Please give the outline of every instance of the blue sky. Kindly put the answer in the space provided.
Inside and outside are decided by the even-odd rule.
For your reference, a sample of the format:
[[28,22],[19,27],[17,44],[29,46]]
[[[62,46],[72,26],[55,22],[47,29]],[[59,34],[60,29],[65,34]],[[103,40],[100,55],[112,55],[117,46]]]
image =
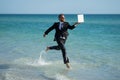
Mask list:
[[120,0],[0,0],[0,14],[57,14],[61,13],[72,14],[82,13],[87,14],[120,14]]

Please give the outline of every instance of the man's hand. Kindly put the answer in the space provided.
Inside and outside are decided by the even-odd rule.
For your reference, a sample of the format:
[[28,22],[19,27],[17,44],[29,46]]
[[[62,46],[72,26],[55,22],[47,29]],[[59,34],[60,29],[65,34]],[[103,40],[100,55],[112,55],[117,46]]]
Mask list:
[[43,37],[46,37],[46,34],[44,34]]
[[75,26],[81,23],[79,22],[75,22],[74,24]]

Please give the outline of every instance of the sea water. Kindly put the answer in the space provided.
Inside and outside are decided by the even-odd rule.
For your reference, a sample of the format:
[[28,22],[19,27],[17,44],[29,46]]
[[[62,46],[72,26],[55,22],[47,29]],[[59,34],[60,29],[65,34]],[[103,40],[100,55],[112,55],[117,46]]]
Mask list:
[[[65,44],[68,57],[70,58],[70,64],[72,67],[72,69],[67,69],[63,62],[61,51],[57,51],[53,50],[46,52],[45,53],[45,48],[48,46],[58,45],[53,41],[54,37],[54,30],[47,35],[46,38],[43,38],[44,31],[54,24],[53,23],[58,21],[57,16],[57,14],[52,14],[30,15],[16,15],[12,14],[14,15],[0,15],[0,80],[119,80],[120,78],[120,15],[106,15],[108,14],[102,15],[84,15],[85,21],[84,23],[80,24],[73,30],[69,30],[69,35],[66,44]],[[75,14],[66,14],[65,16],[67,21],[72,25],[73,23],[77,21],[77,15]]]

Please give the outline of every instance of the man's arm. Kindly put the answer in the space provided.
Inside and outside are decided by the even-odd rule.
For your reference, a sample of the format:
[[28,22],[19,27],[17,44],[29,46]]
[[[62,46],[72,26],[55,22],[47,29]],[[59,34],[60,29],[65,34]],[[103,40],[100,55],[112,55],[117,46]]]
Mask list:
[[55,28],[55,22],[53,25],[44,32],[43,37],[46,37],[47,34]]
[[79,24],[81,24],[79,22],[75,22],[72,26],[68,23],[68,27],[69,29],[73,29]]

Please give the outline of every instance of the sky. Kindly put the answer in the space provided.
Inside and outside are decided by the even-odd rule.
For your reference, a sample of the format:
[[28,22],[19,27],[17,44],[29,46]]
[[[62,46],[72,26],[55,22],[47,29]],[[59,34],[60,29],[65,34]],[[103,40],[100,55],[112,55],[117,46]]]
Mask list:
[[120,0],[0,0],[0,14],[57,14],[61,13],[68,14],[76,14],[80,13],[87,14],[120,14]]

